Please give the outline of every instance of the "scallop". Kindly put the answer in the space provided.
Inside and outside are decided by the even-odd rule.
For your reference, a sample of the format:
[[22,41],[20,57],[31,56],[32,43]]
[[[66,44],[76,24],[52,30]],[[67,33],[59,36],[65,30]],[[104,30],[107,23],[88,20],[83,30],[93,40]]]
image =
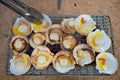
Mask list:
[[30,23],[25,19],[22,17],[18,18],[17,19],[13,26],[13,31],[14,35],[19,35],[26,36],[30,35],[32,31],[32,27],[31,23]]
[[76,46],[73,50],[73,55],[75,59],[77,64],[80,66],[84,66],[93,62],[95,58],[95,52],[91,50],[89,46],[86,44],[80,44]]
[[62,73],[66,73],[71,70],[75,68],[75,62],[71,53],[71,52],[63,50],[61,51],[60,51],[57,53],[56,54],[53,59],[53,66],[57,72]]
[[64,33],[73,34],[76,32],[75,27],[75,19],[73,18],[65,18],[67,19],[63,19],[63,21],[61,23],[61,27],[64,32]]
[[91,32],[97,27],[95,26],[96,24],[93,20],[90,15],[83,14],[83,15],[78,16],[75,20],[75,27],[76,31],[82,35],[86,35],[85,36],[89,34]]
[[61,39],[61,44],[60,42],[61,49],[71,50],[76,46],[77,42],[76,38],[72,35],[64,34]]
[[63,33],[60,25],[58,24],[55,24],[51,25],[48,29],[46,33],[46,40],[49,44],[54,45],[55,44],[59,44],[60,43],[60,39]]
[[96,60],[96,69],[100,72],[98,73],[111,74],[115,74],[115,73],[118,69],[118,63],[116,59],[111,53],[107,52],[101,52],[101,53],[97,55]]
[[92,47],[92,49],[96,51],[97,52],[103,52],[109,49],[111,45],[111,40],[107,34],[106,34],[104,30],[102,30],[96,29],[95,31],[90,33],[89,35],[88,33],[87,40],[88,45]]
[[29,70],[31,66],[31,61],[29,55],[28,55],[24,53],[20,54],[22,55],[13,56],[13,57],[10,61],[10,70],[12,74],[16,75],[20,75],[24,74],[29,71]]
[[38,46],[38,47],[34,49],[31,56],[31,60],[33,65],[36,69],[43,70],[47,69],[52,62],[54,54],[50,52],[50,51],[47,47],[43,46]]
[[15,55],[20,54],[27,51],[28,49],[28,38],[23,36],[19,36],[21,35],[17,36],[14,36],[11,41],[10,43],[10,47]]
[[33,30],[35,33],[40,32],[45,32],[48,27],[52,24],[52,22],[49,16],[45,14],[41,14],[43,15],[42,24],[32,24],[33,26]]
[[41,33],[36,33],[34,34],[33,34],[29,40],[30,45],[34,48],[39,47],[37,46],[45,45],[46,41],[45,42],[46,38],[45,35]]

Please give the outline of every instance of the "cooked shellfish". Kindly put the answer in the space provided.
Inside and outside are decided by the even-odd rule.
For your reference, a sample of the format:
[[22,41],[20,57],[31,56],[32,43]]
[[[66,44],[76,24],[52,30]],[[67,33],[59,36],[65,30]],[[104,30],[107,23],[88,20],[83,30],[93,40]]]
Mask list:
[[70,70],[75,68],[75,62],[70,52],[68,51],[59,51],[54,57],[53,62],[53,66],[57,72],[58,71],[60,73],[65,73],[69,71],[70,71]]
[[101,52],[101,53],[97,55],[96,60],[96,68],[99,72],[100,73],[111,74],[115,74],[116,70],[117,72],[118,67],[118,63],[116,59],[111,53],[105,52]]
[[109,49],[111,45],[111,40],[105,32],[106,31],[102,30],[101,31],[98,29],[94,30],[96,31],[90,33],[89,35],[88,33],[87,40],[88,45],[92,47],[92,49],[96,51],[97,52],[101,52],[105,51]]
[[76,32],[75,27],[75,19],[73,18],[66,18],[68,19],[63,19],[63,21],[61,23],[61,27],[64,32],[64,33],[73,34]]
[[28,55],[24,53],[20,54],[22,55],[13,56],[13,57],[10,61],[10,70],[12,74],[17,75],[21,75],[25,73],[30,69],[31,65],[31,61],[29,55]]
[[31,60],[34,67],[40,70],[44,70],[47,69],[47,68],[52,62],[54,54],[50,52],[50,51],[47,47],[43,46],[38,46],[38,47],[34,49],[31,56]]
[[94,52],[92,51],[88,45],[84,44],[80,44],[76,46],[73,51],[73,55],[76,61],[76,62],[79,66],[83,66],[89,64],[93,62],[95,58],[94,56]]
[[59,44],[60,43],[60,39],[63,33],[61,29],[61,26],[58,24],[53,24],[55,25],[51,25],[48,29],[46,33],[46,41],[51,44]]
[[32,30],[32,25],[26,20],[22,17],[18,18],[17,19],[13,26],[13,31],[14,35],[18,35],[27,36],[30,34],[31,34]]
[[42,24],[36,24],[38,23],[34,24],[33,25],[33,30],[35,33],[40,32],[45,32],[48,27],[52,24],[52,22],[49,16],[45,14],[42,14],[43,16]]
[[29,40],[30,44],[33,48],[36,48],[37,47],[45,44],[45,40],[46,38],[44,34],[40,33],[37,33],[33,34]]
[[10,44],[10,48],[14,51],[12,52],[16,55],[20,53],[26,52],[28,48],[28,41],[27,37],[21,36],[14,36],[11,41]]
[[76,38],[74,36],[65,34],[66,35],[63,35],[61,39],[62,39],[60,45],[61,45],[61,49],[66,49],[71,50],[76,46],[77,42]]
[[78,16],[75,20],[75,27],[76,31],[82,35],[86,35],[85,36],[89,34],[91,32],[97,27],[95,26],[96,24],[91,17],[92,16],[86,15],[85,14],[83,15]]

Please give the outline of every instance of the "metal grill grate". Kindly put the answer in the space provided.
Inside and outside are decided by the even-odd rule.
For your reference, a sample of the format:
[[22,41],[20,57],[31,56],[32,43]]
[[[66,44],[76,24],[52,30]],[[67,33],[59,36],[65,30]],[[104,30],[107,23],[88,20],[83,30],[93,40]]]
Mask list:
[[[96,76],[103,75],[107,75],[105,74],[100,74],[95,68],[95,61],[91,64],[87,65],[83,67],[80,67],[76,65],[75,69],[71,70],[68,72],[64,74],[59,73],[54,69],[52,65],[49,66],[49,68],[43,71],[38,70],[36,69],[32,66],[30,70],[25,74],[23,75],[91,75],[89,76],[93,75]],[[104,15],[98,16],[96,16],[92,15],[93,20],[97,23],[97,25],[103,26],[102,27],[109,36],[111,38],[112,42],[111,48],[107,51],[113,53],[114,56],[114,46],[113,42],[112,29],[109,17],[107,16],[102,16]],[[53,24],[57,23],[60,24],[61,20],[64,18],[77,17],[75,16],[51,16],[51,18],[53,22]],[[7,66],[7,74],[12,75],[10,71],[9,72],[9,68],[10,64],[9,61],[12,57],[12,55],[13,55],[11,50],[10,50],[8,46],[7,51],[8,59],[7,63],[8,61]],[[8,42],[9,44],[9,42],[13,36],[12,31],[11,29],[10,33],[10,37]]]

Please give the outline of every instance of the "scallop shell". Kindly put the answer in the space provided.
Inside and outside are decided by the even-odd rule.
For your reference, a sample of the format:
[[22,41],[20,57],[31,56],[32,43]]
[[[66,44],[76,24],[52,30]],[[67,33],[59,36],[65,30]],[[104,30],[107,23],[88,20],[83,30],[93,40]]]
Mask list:
[[[31,65],[31,60],[29,56],[30,55],[28,55],[24,53],[20,54],[22,55],[13,56],[13,57],[10,61],[10,70],[12,74],[16,75],[20,75],[24,74],[30,69]],[[21,62],[21,58],[24,62],[25,61],[25,63]],[[24,56],[23,58],[21,57]],[[25,59],[26,60],[24,60],[24,59]]]
[[[73,50],[73,55],[76,61],[76,62],[79,66],[83,66],[89,64],[93,62],[95,58],[95,54],[94,56],[95,52],[91,50],[89,46],[86,44],[80,44],[76,46]],[[79,52],[78,54],[78,50],[80,50]],[[80,52],[81,50],[81,54]]]
[[61,27],[64,32],[64,33],[73,34],[76,32],[75,27],[75,22],[74,18],[66,18],[68,19],[63,19],[63,21],[61,23]]
[[[19,18],[18,17],[13,26],[13,31],[14,35],[19,35],[26,36],[30,35],[32,31],[32,27],[31,23],[27,21],[27,20],[22,17]],[[27,31],[23,30],[23,26],[26,26],[27,28],[27,30],[25,30]],[[21,28],[19,27],[21,24],[22,27]],[[21,29],[22,31],[23,32],[20,31]],[[17,32],[16,33],[16,31],[17,31]]]
[[[111,74],[115,74],[115,73],[118,69],[118,63],[116,59],[111,53],[107,52],[101,52],[101,53],[97,55],[96,60],[96,69],[100,72],[98,73]],[[105,70],[100,68],[99,64],[98,63],[100,62],[98,62],[100,58],[104,58],[105,59],[105,63],[103,64],[108,68]]]
[[[43,70],[47,69],[52,62],[54,54],[50,52],[50,51],[47,47],[43,46],[39,46],[33,50],[31,57],[31,61],[33,65],[36,69]],[[49,61],[45,62],[44,64],[40,64],[40,65],[36,62],[38,62],[38,58],[41,57],[38,55],[45,53],[43,54],[48,56],[50,56],[46,58],[49,58]]]
[[[30,45],[34,48],[38,47],[39,46],[44,45],[46,43],[45,40],[46,38],[44,34],[40,33],[36,33],[32,35],[29,40]],[[34,38],[32,37],[37,36],[40,38],[41,42],[41,44],[37,44],[34,42]]]
[[[10,47],[15,55],[16,55],[26,52],[28,49],[28,38],[23,36],[17,35],[19,36],[14,36],[11,41],[10,43]],[[15,45],[14,47],[14,43],[17,39],[21,39],[25,41],[24,42],[25,47],[24,48],[20,50],[16,50]]]
[[[58,24],[53,24],[55,25],[51,25],[48,29],[46,33],[46,40],[49,44],[54,45],[55,44],[59,44],[60,43],[60,39],[63,33],[61,29],[61,26]],[[50,37],[51,32],[52,33],[57,33],[58,35],[58,39],[55,40],[51,40]],[[54,38],[55,39],[55,36],[53,36]]]
[[[70,70],[75,68],[75,62],[70,52],[68,51],[62,50],[60,51],[54,56],[53,61],[53,66],[57,72],[58,71],[60,73],[65,73],[69,71],[70,71]],[[65,57],[70,59],[70,63],[72,64],[66,66],[66,65],[63,66],[60,64],[58,58],[61,56],[65,56]],[[64,64],[64,61],[61,63]]]
[[32,24],[33,26],[33,30],[35,33],[40,32],[46,32],[46,30],[51,24],[52,26],[52,21],[48,15],[44,14],[42,14],[43,16],[42,25],[40,26],[43,26],[43,29],[38,30],[34,30],[34,26],[37,24]]
[[[96,51],[97,52],[103,52],[109,49],[111,45],[111,40],[105,32],[106,31],[102,30],[101,31],[98,29],[94,30],[96,31],[90,33],[87,37],[87,41],[88,45],[92,47],[92,49]],[[90,43],[94,41],[92,38],[96,35],[95,34],[99,33],[103,34],[103,38],[104,44],[100,45],[101,46],[98,45],[97,47],[97,44],[95,48],[93,45],[93,43]],[[99,43],[100,43],[100,42],[99,41]]]
[[[74,36],[65,34],[61,37],[61,40],[60,45],[61,49],[71,50],[76,46],[77,42],[76,38]],[[65,46],[66,46],[66,47],[65,48]]]
[[[82,35],[86,35],[85,36],[89,34],[91,32],[97,27],[95,26],[96,24],[93,20],[90,15],[84,14],[79,16],[75,19],[75,27],[76,31]],[[86,20],[84,21],[89,21],[89,24],[87,24],[85,23],[84,25],[92,27],[92,29],[91,27],[89,32],[84,31],[86,32],[83,32],[83,31],[79,29],[80,23],[81,25],[81,19],[84,18]],[[91,24],[93,25],[90,25]],[[82,26],[83,26],[83,25],[82,24]],[[83,29],[83,28],[82,27],[82,29]]]

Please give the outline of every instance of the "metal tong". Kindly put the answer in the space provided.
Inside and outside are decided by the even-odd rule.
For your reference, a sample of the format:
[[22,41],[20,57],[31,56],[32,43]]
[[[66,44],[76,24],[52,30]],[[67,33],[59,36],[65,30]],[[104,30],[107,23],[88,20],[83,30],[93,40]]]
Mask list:
[[42,14],[35,9],[31,7],[30,7],[19,0],[0,0],[0,4],[1,3],[12,10],[18,14],[22,16],[29,21],[35,23],[41,24],[42,23],[41,19],[43,19],[43,18]]

